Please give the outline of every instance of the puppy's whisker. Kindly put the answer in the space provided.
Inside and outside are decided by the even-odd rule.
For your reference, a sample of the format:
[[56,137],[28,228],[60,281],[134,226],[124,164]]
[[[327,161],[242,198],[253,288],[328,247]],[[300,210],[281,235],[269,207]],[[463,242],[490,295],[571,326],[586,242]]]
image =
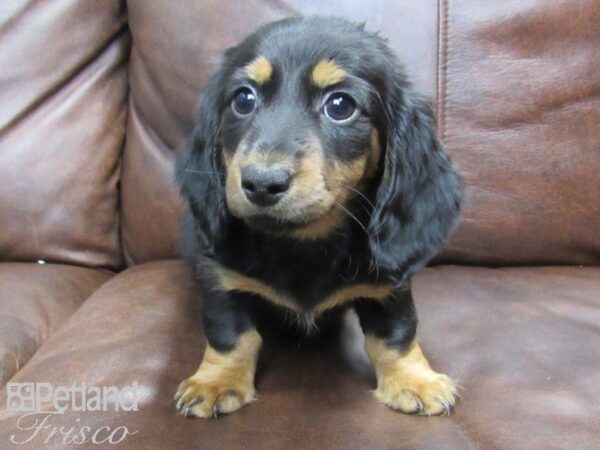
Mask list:
[[[378,247],[380,245],[379,230],[375,230],[375,233],[370,232],[360,221],[357,217],[350,212],[350,211],[337,201],[335,201],[335,205],[339,207],[346,214],[357,223],[366,234],[369,238],[373,238],[377,243]],[[379,277],[379,266],[374,255],[370,260],[370,264],[369,273],[375,272],[377,280]],[[365,206],[365,210],[370,213],[366,208]],[[342,187],[347,187],[346,185]]]
[[203,171],[192,169],[184,169],[185,173],[186,172],[201,174],[213,174],[217,173],[223,175],[225,174],[225,172],[219,171]]
[[344,185],[341,185],[342,188],[350,190],[354,192],[364,199],[371,208],[373,209],[376,207],[375,206],[363,193],[356,189],[352,187]]
[[206,193],[197,197],[198,200],[203,200],[208,198],[213,195],[216,195],[216,192],[214,191],[210,191]]
[[[366,204],[359,198],[357,203],[360,208],[370,216],[375,207],[363,194],[356,190],[350,187],[346,186],[340,186],[343,188],[354,191],[361,195],[368,203],[369,204]],[[336,191],[339,195],[340,191],[341,190],[337,189]]]
[[[362,224],[358,218],[354,215],[345,207],[337,201],[334,201],[336,205],[359,225],[364,232],[366,233],[367,237],[370,237],[370,234],[367,228]],[[379,279],[379,267],[375,259],[371,258],[370,261],[371,267],[375,268],[376,274],[376,278]],[[376,234],[375,238],[379,241],[379,238]]]
[[335,204],[352,219],[356,222],[365,233],[369,236],[369,233],[366,227],[360,222],[358,218],[354,215],[345,207],[340,203],[337,201],[335,201]]

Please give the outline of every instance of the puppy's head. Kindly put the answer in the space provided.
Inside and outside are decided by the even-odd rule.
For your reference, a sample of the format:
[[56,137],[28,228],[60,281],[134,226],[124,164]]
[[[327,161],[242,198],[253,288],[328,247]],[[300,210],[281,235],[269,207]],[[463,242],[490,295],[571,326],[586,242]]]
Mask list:
[[[348,202],[368,179],[378,173],[381,154],[379,135],[373,119],[377,103],[376,90],[369,82],[365,70],[371,42],[364,42],[364,33],[344,21],[314,20],[288,21],[263,29],[226,54],[228,69],[224,75],[219,138],[221,159],[225,173],[225,190],[227,206],[232,215],[242,219],[251,226],[268,232],[287,233],[298,236],[317,236],[327,233],[341,222]],[[362,46],[357,48],[348,38],[354,38]]]
[[[368,223],[361,224],[369,235],[374,253],[389,260],[387,252],[396,250],[398,234],[406,224],[433,218],[411,216],[415,211],[416,191],[432,180],[439,185],[445,172],[451,172],[447,158],[435,138],[431,111],[413,95],[400,67],[383,39],[364,31],[363,27],[341,19],[314,17],[288,19],[268,25],[225,53],[224,62],[203,95],[194,134],[179,162],[178,174],[197,221],[210,241],[219,227],[216,222],[229,214],[242,220],[251,227],[270,233],[291,235],[297,238],[316,238],[327,235],[353,217],[351,203],[360,196],[371,208]],[[450,179],[452,195],[439,201],[455,204],[445,214],[454,216],[458,208],[459,181]],[[386,262],[395,266],[400,264],[395,257]],[[382,252],[382,240],[389,247]],[[441,225],[438,235],[446,235]]]

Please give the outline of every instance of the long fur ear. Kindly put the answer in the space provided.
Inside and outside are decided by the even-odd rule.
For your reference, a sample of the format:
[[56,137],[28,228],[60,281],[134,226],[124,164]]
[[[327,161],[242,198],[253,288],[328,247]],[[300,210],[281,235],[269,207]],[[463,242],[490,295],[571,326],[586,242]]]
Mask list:
[[389,276],[398,285],[402,285],[437,253],[454,226],[463,196],[462,181],[453,168],[450,159],[436,138],[434,114],[428,104],[413,94],[405,80],[398,75],[399,79],[390,90],[387,98],[383,100],[387,125],[385,162],[382,177],[376,193],[375,205],[369,226],[371,251],[377,268]]
[[[190,241],[189,233],[194,232],[193,244],[196,250],[207,256],[212,256],[216,247],[221,239],[227,218],[227,209],[225,205],[224,182],[223,168],[220,160],[219,141],[219,134],[221,111],[223,100],[222,84],[223,74],[219,72],[211,78],[201,97],[197,116],[192,134],[185,143],[176,162],[176,179],[180,186],[182,194],[188,202],[190,212],[194,220],[184,220],[184,240]],[[193,221],[195,229],[189,230]],[[192,244],[186,241],[186,245]]]

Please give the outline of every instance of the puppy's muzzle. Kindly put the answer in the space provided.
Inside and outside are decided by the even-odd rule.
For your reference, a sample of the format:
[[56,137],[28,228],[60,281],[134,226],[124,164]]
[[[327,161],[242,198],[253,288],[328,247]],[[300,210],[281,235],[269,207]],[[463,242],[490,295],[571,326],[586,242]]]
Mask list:
[[259,206],[266,207],[274,205],[284,196],[289,189],[293,177],[289,171],[279,166],[268,167],[260,165],[249,165],[242,168],[241,173],[241,183],[243,191],[248,200],[254,204]]

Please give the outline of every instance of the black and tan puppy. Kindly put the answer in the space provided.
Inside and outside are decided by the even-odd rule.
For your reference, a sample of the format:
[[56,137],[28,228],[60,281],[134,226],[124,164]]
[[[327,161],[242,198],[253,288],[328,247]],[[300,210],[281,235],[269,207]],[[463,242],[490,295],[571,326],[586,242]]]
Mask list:
[[190,212],[184,223],[183,249],[203,292],[203,322],[208,344],[198,371],[181,383],[175,397],[176,408],[185,416],[210,417],[235,411],[255,398],[254,374],[261,341],[259,320],[266,309],[294,315],[309,325],[331,311],[354,307],[366,336],[366,349],[377,373],[376,399],[392,408],[408,413],[433,415],[451,412],[457,391],[451,379],[432,370],[415,340],[417,320],[408,280],[438,251],[456,220],[462,195],[461,181],[435,136],[433,112],[412,90],[398,62],[383,39],[350,22],[334,18],[312,17],[287,19],[263,27],[239,45],[226,51],[220,70],[211,78],[202,97],[194,131],[178,159],[177,177]]

